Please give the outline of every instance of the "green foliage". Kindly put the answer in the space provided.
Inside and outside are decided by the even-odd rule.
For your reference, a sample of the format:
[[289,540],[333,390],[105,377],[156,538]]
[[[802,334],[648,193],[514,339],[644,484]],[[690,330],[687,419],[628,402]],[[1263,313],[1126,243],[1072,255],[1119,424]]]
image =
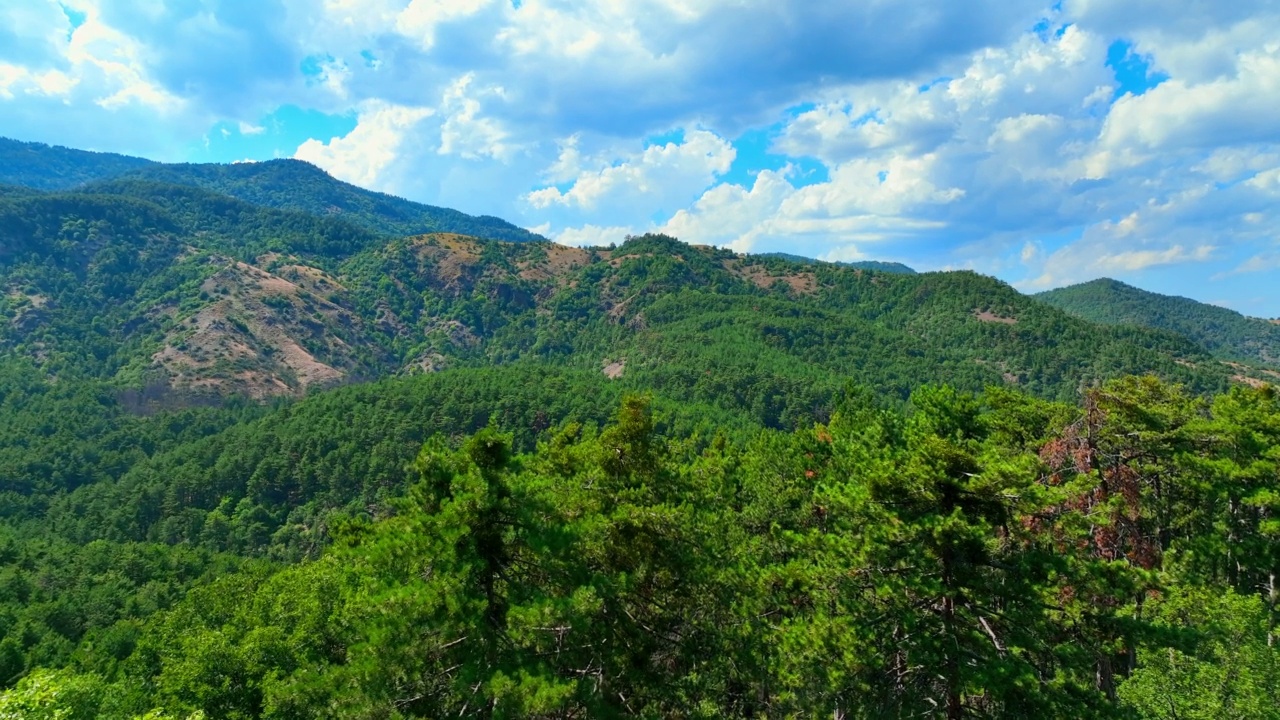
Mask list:
[[116,154],[91,152],[37,143],[22,142],[0,137],[0,182],[42,190],[68,190],[92,181],[114,176],[150,165],[151,161]]
[[15,688],[0,694],[0,720],[91,720],[97,717],[97,711],[102,700],[103,686],[100,678],[61,671],[40,670],[24,678]]
[[[496,424],[482,424],[467,438],[427,437],[407,468],[407,491],[388,496],[384,512],[335,518],[328,549],[292,566],[253,564],[196,579],[181,600],[89,633],[74,652],[49,662],[58,672],[32,671],[3,699],[25,703],[54,687],[81,687],[96,716],[319,717],[748,717],[828,714],[846,717],[1273,717],[1280,656],[1274,646],[1275,596],[1258,592],[1257,579],[1274,574],[1274,539],[1217,496],[1245,491],[1229,468],[1263,470],[1274,444],[1246,442],[1277,427],[1280,409],[1270,391],[1239,389],[1208,404],[1148,377],[1098,387],[1074,409],[999,390],[978,398],[943,387],[919,388],[901,409],[885,408],[864,393],[850,393],[828,423],[794,431],[688,440],[641,395],[624,395],[602,429],[571,422],[539,436],[536,450]],[[1234,575],[1207,553],[1230,552]],[[1257,544],[1226,542],[1252,528]]]
[[[847,268],[880,272],[902,274],[916,274],[915,270],[901,263],[877,261],[855,261],[851,262],[837,261],[832,264]],[[755,257],[780,259],[791,263],[812,264],[823,262],[802,256],[781,252],[753,254]]]
[[1155,720],[1199,720],[1236,719],[1265,720],[1280,717],[1280,655],[1269,636],[1272,620],[1263,599],[1196,588],[1170,598],[1160,606],[1160,626],[1169,629],[1178,638],[1173,646],[1145,648],[1140,654],[1141,667],[1120,688],[1120,696],[1126,706],[1132,707],[1138,717]]
[[512,242],[537,241],[543,238],[500,219],[489,216],[471,216],[455,210],[420,204],[387,194],[366,190],[335,179],[316,166],[298,160],[283,159],[254,163],[230,164],[207,164],[149,165],[121,175],[122,179],[195,187],[236,198],[258,206],[306,213],[318,217],[335,217],[367,231],[383,235],[413,235],[431,232],[447,232]]
[[1110,325],[1127,325],[1172,331],[1188,337],[1221,359],[1280,367],[1280,325],[1262,319],[1246,317],[1234,311],[1184,298],[1167,296],[1141,290],[1113,280],[1101,279],[1082,284],[1050,291],[1036,295],[1037,299],[1093,322]]

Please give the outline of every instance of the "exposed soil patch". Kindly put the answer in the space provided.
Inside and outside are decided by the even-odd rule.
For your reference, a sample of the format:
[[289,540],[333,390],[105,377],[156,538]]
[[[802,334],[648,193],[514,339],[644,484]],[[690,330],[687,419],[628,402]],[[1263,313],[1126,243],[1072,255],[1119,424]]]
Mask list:
[[288,264],[280,267],[276,270],[275,274],[287,280],[296,286],[311,292],[325,296],[335,292],[344,292],[348,289],[334,277],[317,268],[299,264]]
[[28,304],[31,308],[39,310],[44,308],[49,304],[49,299],[45,296],[38,294],[29,294],[18,291],[13,291],[8,294],[8,299],[16,304]]
[[[349,311],[285,278],[241,262],[231,262],[203,282],[201,290],[211,301],[175,326],[165,338],[165,347],[152,355],[153,368],[164,370],[172,387],[180,391],[245,394],[256,398],[300,393],[313,386],[328,386],[342,382],[358,364],[355,353],[342,337],[360,324]],[[318,287],[321,281],[335,293],[341,286],[316,269],[298,265],[285,266],[305,281]]]
[[622,324],[629,307],[637,296],[633,296],[617,303],[611,306],[607,312],[608,317],[615,322]]
[[770,289],[780,280],[786,283],[792,293],[796,295],[812,295],[817,292],[819,285],[815,274],[807,271],[796,272],[779,275],[772,274],[763,265],[749,264],[743,263],[741,259],[733,258],[723,261],[723,267],[734,275],[763,289]]
[[799,295],[811,295],[817,293],[818,285],[816,277],[813,273],[804,272],[785,276],[783,279],[788,285],[793,293]]
[[11,319],[11,325],[18,331],[23,333],[32,331],[41,325],[47,318],[46,310],[49,306],[49,298],[39,294],[27,294],[16,290],[11,292],[6,296],[11,305],[16,306],[16,311]]
[[[654,253],[631,253],[633,254],[620,255],[616,257],[610,257],[608,264],[614,268],[618,268],[628,260],[644,258],[651,258],[655,256]],[[673,258],[679,262],[685,262],[683,257],[679,255],[672,255]]]
[[1267,369],[1250,367],[1239,363],[1227,361],[1222,361],[1222,364],[1238,372],[1230,378],[1234,381],[1248,385],[1252,387],[1260,387],[1264,385],[1275,384],[1266,380],[1246,374],[1247,373],[1260,374],[1280,381],[1280,372]]
[[451,344],[460,349],[472,349],[479,345],[481,341],[479,337],[475,335],[469,327],[456,320],[437,321],[426,328],[427,336],[435,336]]
[[567,276],[574,271],[592,263],[592,252],[581,248],[552,244],[545,248],[545,257],[518,262],[519,278],[536,282],[555,280],[562,283],[567,280]]
[[468,287],[474,282],[477,268],[481,263],[482,250],[479,241],[460,235],[445,233],[439,233],[418,237],[413,240],[413,245],[421,257],[431,261],[434,267],[432,271],[437,281],[443,288],[456,292]]
[[384,299],[379,299],[376,306],[377,310],[377,315],[373,323],[386,333],[396,336],[403,336],[409,333],[409,327],[402,321],[400,317],[393,312]]
[[433,373],[438,372],[446,368],[448,364],[448,358],[441,354],[434,352],[430,352],[419,358],[410,364],[409,369],[413,371],[427,373]]
[[1006,317],[998,315],[989,311],[980,311],[974,310],[974,317],[980,321],[985,322],[1012,325],[1017,324],[1018,320],[1012,317]]
[[607,361],[602,371],[605,376],[611,380],[621,378],[625,371],[627,360],[623,359],[618,361],[612,362]]

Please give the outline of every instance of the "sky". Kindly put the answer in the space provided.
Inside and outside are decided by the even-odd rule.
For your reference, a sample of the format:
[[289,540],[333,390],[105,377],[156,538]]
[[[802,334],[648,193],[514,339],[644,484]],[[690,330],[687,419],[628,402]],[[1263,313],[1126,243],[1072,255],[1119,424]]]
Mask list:
[[525,0],[0,0],[0,136],[182,162],[232,162],[290,157],[311,161],[340,179],[418,201],[500,216],[566,244],[610,244],[649,230],[745,252],[785,251],[830,260],[878,259],[905,262],[921,270],[974,269],[1030,293],[1105,276],[1268,318],[1280,313],[1280,0]]

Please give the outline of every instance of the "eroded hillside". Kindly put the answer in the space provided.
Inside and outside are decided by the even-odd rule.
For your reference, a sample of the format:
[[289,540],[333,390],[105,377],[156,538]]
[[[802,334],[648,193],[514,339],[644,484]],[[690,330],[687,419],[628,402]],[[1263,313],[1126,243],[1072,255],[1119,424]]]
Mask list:
[[240,395],[256,398],[294,396],[366,379],[468,366],[537,362],[607,373],[713,403],[746,386],[763,423],[787,426],[821,413],[833,391],[852,381],[901,399],[922,382],[945,382],[973,390],[1007,383],[1047,397],[1074,398],[1081,387],[1116,374],[1151,372],[1205,391],[1270,379],[1251,369],[1214,364],[1201,346],[1166,331],[1094,325],[1027,298],[997,280],[966,272],[909,274],[778,257],[743,255],[654,235],[631,238],[616,248],[571,248],[544,242],[497,242],[447,232],[388,239],[338,219],[261,206],[194,187],[120,180],[86,193],[18,195],[0,202],[0,345],[57,377],[87,376],[139,391],[151,402],[184,404]]

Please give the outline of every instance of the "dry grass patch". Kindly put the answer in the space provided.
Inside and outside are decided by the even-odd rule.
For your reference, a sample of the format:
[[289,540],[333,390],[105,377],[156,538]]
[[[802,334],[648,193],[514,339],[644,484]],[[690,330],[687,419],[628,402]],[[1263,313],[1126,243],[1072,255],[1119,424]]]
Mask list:
[[981,322],[996,323],[1010,325],[1017,324],[1018,320],[1012,317],[1007,317],[996,314],[989,311],[980,311],[974,310],[974,317]]

